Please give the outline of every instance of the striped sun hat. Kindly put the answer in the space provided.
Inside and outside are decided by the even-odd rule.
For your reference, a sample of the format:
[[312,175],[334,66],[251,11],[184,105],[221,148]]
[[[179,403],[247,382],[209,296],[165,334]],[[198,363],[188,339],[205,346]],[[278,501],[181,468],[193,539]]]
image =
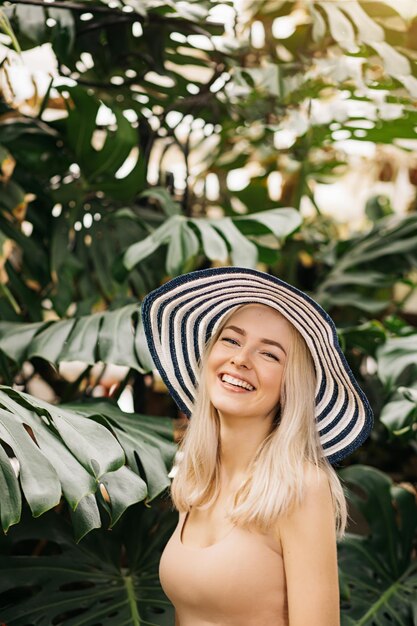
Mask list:
[[366,398],[355,379],[339,345],[335,326],[328,314],[311,298],[296,288],[269,274],[250,269],[237,267],[223,267],[192,272],[175,278],[150,293],[144,300],[142,306],[142,317],[148,344],[154,362],[171,395],[181,410],[189,416],[192,412],[197,386],[196,375],[205,344],[220,325],[225,315],[234,308],[244,304],[254,303],[265,304],[275,309],[291,322],[304,338],[313,358],[317,377],[315,404],[315,416],[320,439],[325,455],[331,463],[338,462],[361,445],[370,433],[373,422],[372,411]]

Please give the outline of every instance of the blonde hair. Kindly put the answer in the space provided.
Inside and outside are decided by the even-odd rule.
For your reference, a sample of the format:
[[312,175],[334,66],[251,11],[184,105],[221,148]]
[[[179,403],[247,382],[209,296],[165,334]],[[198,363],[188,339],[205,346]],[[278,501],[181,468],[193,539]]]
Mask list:
[[[246,478],[235,492],[233,506],[226,512],[229,520],[239,526],[254,527],[265,533],[274,526],[278,517],[286,512],[293,504],[302,501],[305,481],[306,461],[325,472],[331,489],[337,535],[341,537],[346,529],[347,509],[343,489],[337,474],[325,457],[321,445],[314,417],[316,377],[312,356],[303,338],[293,325],[289,324],[291,335],[291,346],[285,364],[280,399],[280,406],[270,432],[257,449]],[[220,482],[220,421],[217,411],[210,401],[205,382],[205,373],[207,357],[231,315],[247,304],[233,309],[225,318],[221,326],[208,342],[202,360],[199,376],[200,383],[192,416],[179,448],[179,461],[171,487],[172,502],[178,511],[189,511],[191,506],[207,508],[213,504],[219,494]]]

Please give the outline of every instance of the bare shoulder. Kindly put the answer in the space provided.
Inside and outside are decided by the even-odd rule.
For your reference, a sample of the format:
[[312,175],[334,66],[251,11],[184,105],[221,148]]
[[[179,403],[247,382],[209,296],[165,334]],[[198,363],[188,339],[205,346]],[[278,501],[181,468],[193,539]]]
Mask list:
[[304,466],[304,482],[303,497],[301,501],[293,504],[286,513],[282,514],[277,521],[274,534],[283,548],[283,544],[292,539],[296,540],[300,540],[300,535],[310,531],[314,528],[327,527],[334,525],[335,522],[332,496],[328,477],[325,471],[309,462],[306,462]]
[[315,465],[310,462],[306,461],[304,465],[304,496],[303,501],[307,501],[318,497],[327,500],[331,495],[329,480],[325,470]]
[[329,509],[333,510],[332,496],[328,477],[326,473],[323,469],[307,461],[304,466],[304,475],[303,496],[301,502],[295,504],[290,508],[286,516],[294,522],[294,518],[302,517],[308,514],[320,515],[320,513],[327,515]]
[[280,538],[284,555],[296,554],[301,548],[313,555],[323,550],[326,545],[331,551],[336,544],[336,524],[332,493],[326,472],[322,469],[308,466],[305,473],[304,493],[301,502],[296,503],[280,518]]

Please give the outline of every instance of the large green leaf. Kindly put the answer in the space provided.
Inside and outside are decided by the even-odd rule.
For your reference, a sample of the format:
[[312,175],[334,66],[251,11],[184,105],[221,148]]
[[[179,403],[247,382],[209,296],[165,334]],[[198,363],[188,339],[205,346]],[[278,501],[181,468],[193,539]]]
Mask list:
[[98,111],[100,107],[100,101],[87,93],[83,88],[74,87],[69,90],[71,100],[68,104],[68,116],[65,121],[65,130],[68,142],[78,159],[82,159],[87,163],[95,156],[95,152],[91,143],[94,130],[96,129],[96,119]]
[[[67,340],[74,327],[75,319],[67,319],[58,321],[51,324],[46,324],[38,330],[36,332],[31,343],[26,344],[25,349],[20,351],[21,356],[27,359],[34,357],[41,357],[52,363],[57,363],[62,350],[67,346]],[[11,328],[13,334],[19,331],[17,325]],[[84,347],[84,352],[88,350],[89,344]],[[4,352],[8,355],[7,348],[7,341]],[[19,344],[22,342],[19,339]]]
[[168,487],[170,483],[167,473],[171,468],[176,448],[172,441],[173,436],[172,421],[166,418],[152,418],[138,414],[126,414],[117,407],[101,400],[88,403],[65,405],[90,418],[97,419],[108,426],[114,433],[124,450],[129,466],[140,474],[143,467],[144,477],[148,487],[148,499],[152,500]]
[[[27,417],[24,422],[19,415],[13,415],[10,411],[0,408],[0,439],[11,448],[20,465],[20,483],[24,494],[34,516],[40,515],[58,504],[61,496],[61,485],[56,471],[49,460],[40,450],[24,426],[31,428],[35,425]],[[4,403],[4,395],[0,394],[0,402],[7,406],[8,397]],[[7,461],[4,468],[8,468]]]
[[177,220],[172,226],[168,243],[168,248],[166,258],[166,270],[171,275],[178,274],[185,270],[185,266],[188,261],[197,255],[199,248],[199,241],[193,230],[189,226],[186,220]]
[[[112,109],[116,122],[114,128],[100,129],[97,124],[97,117],[101,102],[93,95],[79,86],[62,89],[63,93],[69,92],[71,99],[68,103],[68,115],[64,123],[60,122],[69,145],[73,148],[77,160],[84,174],[94,189],[105,193],[111,197],[127,199],[132,197],[140,190],[144,183],[142,168],[142,155],[139,156],[139,160],[131,174],[127,177],[128,181],[116,177],[117,172],[126,161],[133,148],[137,146],[138,138],[136,130],[127,119],[120,108],[114,104]],[[104,145],[99,149],[94,147],[94,133],[99,130],[105,133]]]
[[406,384],[417,377],[416,364],[417,334],[400,337],[394,337],[387,340],[379,349],[377,353],[378,375],[385,385],[389,388],[405,374],[407,378],[401,380],[402,384]]
[[[132,270],[135,266],[157,250],[161,245],[168,244],[168,252],[166,262],[166,269],[169,274],[178,273],[199,250],[198,240],[187,224],[193,225],[198,236],[202,253],[212,260],[225,261],[226,245],[229,249],[232,262],[236,265],[254,267],[258,259],[258,252],[256,244],[256,236],[266,231],[273,235],[277,241],[281,242],[299,226],[301,222],[300,214],[294,209],[287,208],[255,213],[237,217],[216,219],[194,218],[188,219],[183,216],[174,215],[167,220],[145,239],[129,247],[123,254],[123,264],[126,271]],[[249,237],[254,237],[255,244],[251,241]]]
[[123,450],[109,431],[104,427],[84,418],[77,414],[14,391],[3,386],[0,390],[0,402],[3,407],[0,411],[0,425],[1,439],[9,445],[19,461],[20,469],[19,477],[24,494],[34,515],[38,516],[58,504],[62,493],[74,509],[85,494],[96,491],[100,477],[104,474],[117,470],[124,462]]
[[[72,538],[71,528],[62,515],[52,512],[45,515],[41,521],[27,518],[17,527],[11,529],[9,536],[0,543],[0,614],[9,626],[47,626],[57,622],[67,626],[171,626],[174,618],[173,608],[159,586],[158,565],[161,552],[177,521],[177,516],[169,512],[162,515],[156,506],[150,509],[140,505],[132,508],[112,531],[96,530],[77,545]],[[43,547],[36,555],[27,547],[36,544]]]
[[369,529],[365,535],[348,534],[340,544],[339,559],[344,581],[349,591],[342,604],[342,624],[354,624],[358,626],[372,626],[376,624],[383,626],[413,626],[414,622],[417,581],[417,562],[413,548],[417,527],[417,505],[414,493],[402,487],[394,485],[388,476],[371,467],[356,465],[339,471],[341,478],[349,484],[349,499],[367,522]]
[[[333,244],[335,257],[332,261],[332,268],[319,285],[315,295],[318,301],[328,310],[333,306],[352,306],[372,314],[377,313],[387,307],[391,296],[390,290],[399,280],[402,275],[405,279],[414,265],[417,246],[417,215],[399,216],[395,215],[379,220],[368,233],[350,240]],[[370,289],[375,297],[370,298]]]
[[416,436],[417,410],[417,382],[413,386],[407,387],[399,387],[388,402],[384,406],[381,412],[380,421],[385,425],[392,436],[397,437],[401,437],[407,440]]
[[0,349],[14,361],[21,363],[26,359],[27,349],[37,332],[47,326],[44,322],[28,324],[2,321],[0,324]]
[[[172,441],[173,435],[169,420],[160,418],[154,430],[153,423],[158,420],[141,416],[127,415],[107,402],[92,403],[69,406],[55,406],[4,386],[0,390],[0,440],[8,445],[19,462],[19,483],[34,516],[39,516],[58,504],[62,494],[71,507],[75,533],[78,539],[101,524],[95,495],[104,487],[109,501],[101,500],[108,512],[111,525],[115,524],[127,507],[146,498],[152,500],[170,485],[167,473],[171,466],[176,448]],[[19,519],[21,505],[19,488],[12,474],[9,459],[2,453],[0,457],[0,482],[5,487],[0,512],[4,530]],[[128,466],[124,465],[126,455]]]
[[7,532],[10,526],[17,523],[20,519],[21,503],[21,494],[19,484],[13,468],[8,457],[0,445],[0,489],[2,497],[0,501],[0,517],[3,530]]
[[382,323],[376,320],[371,320],[357,326],[338,328],[339,341],[344,352],[352,350],[358,351],[359,350],[365,354],[374,357],[378,347],[386,341],[386,331]]
[[64,361],[82,361],[91,365],[98,361],[126,366],[142,372],[152,369],[153,365],[144,336],[143,326],[140,320],[139,304],[132,304],[118,309],[61,321],[30,324],[24,324],[9,322],[0,322],[0,349],[13,360],[19,363],[34,357],[40,357],[54,364]]
[[198,229],[203,248],[208,259],[215,261],[226,262],[228,255],[228,249],[225,240],[209,222],[201,219],[193,219],[192,224]]

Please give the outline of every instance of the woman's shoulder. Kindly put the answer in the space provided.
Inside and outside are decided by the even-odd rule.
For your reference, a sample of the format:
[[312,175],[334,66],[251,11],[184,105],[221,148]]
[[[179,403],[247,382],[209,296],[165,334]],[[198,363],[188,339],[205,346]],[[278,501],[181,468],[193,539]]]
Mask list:
[[311,461],[305,461],[303,466],[304,472],[304,486],[305,490],[313,488],[319,491],[323,491],[325,492],[329,490],[329,479],[327,474],[325,470],[321,467],[312,463]]
[[329,481],[326,471],[322,468],[308,461],[304,463],[303,487],[301,499],[293,502],[285,513],[281,514],[274,525],[273,534],[282,547],[283,542],[288,534],[294,535],[303,530],[304,527],[312,523],[313,519],[319,524],[323,518],[334,520],[334,512],[332,498]]
[[309,461],[305,461],[303,468],[304,469],[302,491],[300,499],[295,501],[289,508],[285,516],[289,517],[308,514],[314,510],[318,511],[322,508],[329,508],[329,505],[333,511],[332,500],[332,495],[328,476],[325,470],[321,467]]

